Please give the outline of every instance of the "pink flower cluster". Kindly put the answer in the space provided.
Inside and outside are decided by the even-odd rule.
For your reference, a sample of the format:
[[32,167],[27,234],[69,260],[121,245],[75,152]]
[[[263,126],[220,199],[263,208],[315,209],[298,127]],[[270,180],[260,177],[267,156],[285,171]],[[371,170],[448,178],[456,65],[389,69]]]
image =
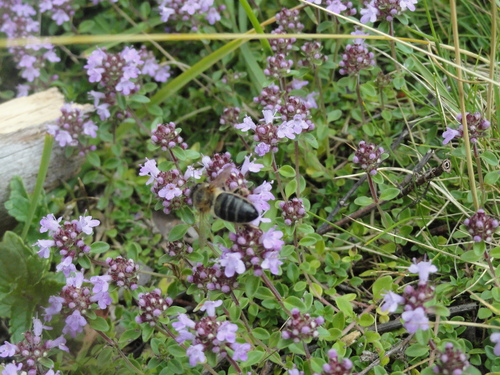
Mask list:
[[[23,47],[9,47],[8,52],[13,55],[17,68],[21,70],[21,77],[27,80],[31,84],[20,84],[17,86],[18,96],[24,96],[28,95],[29,90],[34,88],[38,85],[46,86],[46,83],[38,82],[37,81],[41,74],[41,69],[49,62],[53,63],[61,61],[54,51],[54,45],[47,43],[41,43],[38,37],[40,34],[40,24],[37,20],[37,11],[31,5],[26,3],[21,0],[2,0],[0,3],[0,31],[6,34],[8,39],[23,38],[33,41],[33,43]],[[58,76],[50,77],[51,81]]]
[[415,5],[419,0],[372,0],[370,1],[365,1],[365,8],[360,10],[361,18],[361,23],[375,22],[378,20],[393,21],[394,17],[401,15],[405,10],[415,11]]
[[282,211],[282,216],[286,225],[290,226],[295,223],[299,220],[305,217],[306,212],[302,200],[297,198],[292,199],[285,202],[279,202],[279,206]]
[[177,321],[172,324],[173,328],[178,332],[177,342],[184,343],[191,340],[191,344],[187,349],[187,353],[190,365],[195,366],[199,363],[203,363],[207,360],[205,353],[209,351],[223,357],[228,356],[228,349],[234,351],[230,359],[245,361],[248,359],[247,353],[251,349],[251,345],[247,343],[238,343],[236,340],[237,325],[226,321],[217,320],[215,314],[215,309],[222,305],[222,300],[215,301],[206,301],[200,309],[202,311],[206,311],[207,315],[197,322],[193,321],[185,314],[180,314]]
[[419,281],[416,288],[410,285],[405,288],[402,296],[390,291],[384,295],[384,302],[380,310],[387,311],[392,313],[396,311],[399,305],[402,305],[404,311],[401,316],[403,322],[403,326],[407,329],[409,333],[414,333],[418,330],[429,330],[429,320],[427,315],[428,309],[424,304],[433,298],[434,294],[434,287],[428,283],[429,274],[437,272],[437,267],[428,262],[423,261],[421,262],[412,264],[408,269],[410,273],[418,273],[419,277]]
[[[83,327],[88,323],[84,316],[88,312],[96,309],[94,303],[99,309],[104,310],[110,305],[112,301],[108,292],[109,284],[111,277],[107,275],[103,276],[94,276],[89,280],[84,279],[83,273],[79,272],[75,272],[73,277],[66,277],[66,284],[58,296],[51,296],[49,299],[50,306],[45,309],[44,317],[46,321],[50,321],[56,313],[65,316],[65,326],[63,329],[63,334],[70,334],[73,338],[79,333],[83,331]],[[93,285],[92,292],[90,287],[82,285],[85,282]]]
[[193,252],[193,248],[188,244],[183,241],[170,241],[166,243],[166,246],[165,253],[171,257],[182,257]]
[[135,317],[136,322],[140,324],[143,323],[148,323],[152,326],[155,326],[160,316],[172,305],[173,301],[170,297],[164,298],[162,297],[160,289],[156,289],[151,292],[147,293],[139,293],[138,298],[138,304],[140,308],[141,314]]
[[57,121],[57,124],[52,124],[47,126],[47,132],[54,137],[61,147],[71,146],[78,147],[80,155],[84,155],[88,151],[92,151],[96,149],[95,145],[86,146],[85,137],[96,138],[97,134],[96,132],[98,128],[92,120],[88,119],[88,114],[84,113],[81,109],[75,107],[71,104],[65,104],[61,109],[62,114]]
[[40,12],[50,14],[51,18],[55,21],[57,25],[61,26],[64,22],[68,22],[75,13],[75,9],[73,8],[71,0],[41,0],[39,5],[40,7]]
[[[375,65],[374,53],[369,51],[368,47],[362,38],[356,38],[353,44],[348,44],[345,49],[342,55],[342,59],[339,63],[340,68],[338,72],[342,75],[351,75],[356,74],[362,70],[367,69]],[[367,35],[355,30],[352,35]]]
[[339,360],[337,352],[334,348],[328,351],[328,356],[329,362],[323,365],[323,371],[320,373],[316,373],[313,375],[350,375],[352,372],[353,365],[352,361],[346,358]]
[[106,259],[106,262],[109,268],[108,269],[107,274],[111,279],[118,287],[122,287],[134,290],[138,288],[138,277],[139,265],[135,263],[132,259],[125,259],[118,255],[115,259],[109,258]]
[[186,182],[189,177],[188,174],[183,175],[176,169],[164,172],[159,170],[155,160],[148,160],[141,167],[139,174],[141,176],[148,176],[150,177],[146,184],[147,185],[152,184],[151,191],[155,194],[162,204],[164,213],[168,214],[173,210],[177,210],[186,204],[191,205],[191,199],[189,198],[190,190],[187,186]]
[[285,326],[282,332],[282,338],[286,340],[290,339],[297,343],[311,338],[315,338],[319,336],[318,327],[320,326],[325,322],[324,318],[320,316],[313,319],[309,314],[302,314],[297,308],[293,308],[291,312],[291,316],[289,320],[285,323]]
[[473,238],[474,242],[479,242],[484,241],[488,242],[492,241],[492,237],[496,229],[499,225],[499,221],[488,215],[487,215],[483,209],[479,209],[475,214],[468,218],[464,221],[464,225],[466,226],[469,233]]
[[187,26],[189,25],[192,31],[197,31],[202,24],[204,19],[212,26],[222,18],[220,12],[224,11],[226,6],[222,5],[217,7],[214,3],[214,0],[158,0],[159,7],[158,8],[159,13],[163,22],[174,21],[177,29],[178,29],[182,26]]
[[192,275],[187,276],[187,281],[193,284],[195,284],[198,289],[202,289],[210,291],[219,290],[224,293],[228,293],[235,289],[237,289],[239,285],[236,274],[230,277],[226,276],[224,272],[224,268],[217,264],[207,267],[206,267],[201,263],[199,263],[192,268]]
[[146,77],[150,77],[159,82],[165,82],[170,76],[170,67],[167,65],[160,65],[150,50],[148,52],[144,46],[139,50],[128,46],[118,53],[110,53],[105,49],[98,48],[91,53],[84,68],[87,70],[87,74],[91,83],[98,83],[103,88],[103,92],[90,91],[89,94],[94,100],[94,105],[101,120],[105,120],[111,116],[110,111],[110,107],[116,104],[116,95],[121,94],[127,96],[135,93],[140,89],[142,80]]
[[[478,138],[483,137],[486,130],[490,127],[491,123],[482,117],[480,112],[471,113],[467,112],[466,114],[466,118],[469,134],[470,142],[474,144],[478,142]],[[458,129],[453,129],[447,126],[447,129],[442,135],[444,139],[442,143],[443,145],[448,143],[455,138],[459,138],[463,137],[463,124],[459,125]],[[456,115],[456,120],[461,123],[463,118],[462,114],[460,113]]]
[[432,369],[435,374],[449,374],[454,375],[456,374],[461,375],[470,365],[466,355],[459,349],[454,347],[454,346],[450,341],[445,344],[444,350],[438,353],[437,357],[437,363]]
[[60,375],[59,371],[54,372],[53,369],[45,370],[40,362],[53,353],[55,348],[69,353],[69,349],[66,345],[66,339],[62,335],[53,340],[43,340],[42,337],[43,330],[51,330],[52,328],[42,324],[41,320],[33,317],[33,326],[32,331],[25,332],[23,341],[13,344],[6,341],[0,347],[0,357],[5,358],[10,357],[14,357],[14,363],[6,364],[2,374],[17,374],[20,372],[24,374],[33,374]]
[[229,233],[229,239],[234,243],[229,249],[221,246],[222,254],[219,261],[220,265],[224,267],[224,274],[228,277],[232,277],[236,274],[242,274],[248,269],[253,269],[254,275],[261,276],[264,270],[268,269],[271,273],[275,275],[279,274],[279,266],[284,263],[280,259],[279,254],[284,243],[281,239],[283,236],[283,232],[275,230],[276,227],[272,227],[266,232],[252,226],[247,225],[239,227],[236,233]]
[[270,110],[264,110],[263,113],[264,118],[256,125],[249,116],[245,117],[242,123],[235,125],[235,128],[246,132],[250,130],[254,132],[254,140],[257,144],[254,150],[257,155],[262,156],[270,152],[278,152],[278,140],[286,138],[295,139],[297,134],[314,129],[314,124],[308,119],[309,113],[307,107],[299,98],[289,97],[289,101],[285,105],[281,107],[280,113],[282,113],[280,125],[273,124],[276,119],[275,114]]
[[241,121],[239,121],[241,110],[241,109],[237,107],[230,107],[228,108],[224,108],[223,113],[220,118],[220,122],[219,122],[222,126],[220,130],[224,130],[235,125]]
[[331,0],[326,0],[326,9],[334,13],[339,14],[343,13],[344,15],[351,16],[355,15],[358,11],[353,7],[353,3],[351,1]]
[[175,123],[171,122],[166,124],[158,124],[157,128],[152,131],[151,139],[154,144],[161,147],[164,152],[168,149],[178,146],[184,150],[186,150],[188,146],[184,141],[183,143],[183,138],[179,135],[180,131],[176,129]]
[[67,276],[72,272],[77,270],[73,262],[78,262],[78,258],[83,256],[90,251],[90,247],[84,241],[85,237],[91,235],[94,227],[100,224],[99,220],[94,219],[90,216],[80,216],[79,220],[67,221],[60,225],[62,218],[56,219],[53,214],[49,214],[40,221],[41,228],[39,232],[43,233],[47,232],[52,239],[46,240],[39,240],[33,245],[39,247],[38,255],[43,258],[49,258],[50,254],[50,248],[55,247],[59,249],[59,254],[63,257],[61,263],[56,267],[57,271],[62,271]]
[[372,143],[367,143],[364,141],[360,141],[357,149],[353,158],[353,163],[358,164],[360,168],[364,170],[372,176],[377,174],[377,167],[381,160],[381,156],[384,152],[384,149],[382,147],[378,147]]

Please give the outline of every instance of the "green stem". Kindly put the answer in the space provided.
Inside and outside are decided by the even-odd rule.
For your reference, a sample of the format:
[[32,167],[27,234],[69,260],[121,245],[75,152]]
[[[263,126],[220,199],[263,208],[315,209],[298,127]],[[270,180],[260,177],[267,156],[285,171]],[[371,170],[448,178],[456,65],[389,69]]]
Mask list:
[[[257,34],[264,34],[264,32],[250,5],[247,0],[240,0],[240,3],[245,11]],[[274,54],[271,48],[269,41],[266,39],[260,39],[261,43],[264,50],[267,56],[271,56]]]
[[42,193],[43,187],[45,181],[49,166],[50,160],[54,139],[51,135],[47,134],[46,133],[39,170],[34,190],[31,199],[28,214],[22,233],[22,239],[25,240],[30,227],[34,217],[36,209],[39,203],[40,197]]
[[300,198],[300,180],[299,161],[299,145],[297,140],[296,139],[294,143],[295,149],[295,171],[297,187],[296,190],[296,197],[299,198]]
[[276,162],[274,154],[275,153],[271,151],[272,155],[272,164],[273,170],[275,174],[277,183],[281,193],[282,197],[285,202],[287,201],[287,199],[282,183],[278,168]]
[[360,110],[362,122],[363,125],[366,124],[366,119],[364,113],[364,109],[363,102],[360,89],[360,74],[359,71],[356,77],[356,92],[358,103]]
[[460,110],[462,114],[463,135],[469,181],[469,185],[474,205],[476,211],[480,208],[479,204],[474,171],[470,140],[466,114],[465,95],[463,81],[462,66],[460,48],[460,41],[458,29],[457,13],[456,4],[456,0],[452,0],[450,3],[450,13],[455,53],[455,60],[460,67],[456,71],[459,98]]
[[96,332],[109,344],[114,348],[123,359],[130,370],[138,374],[144,374],[143,371],[142,371],[132,364],[132,363],[129,359],[123,352],[115,341],[109,337],[104,333],[96,330],[95,332]]

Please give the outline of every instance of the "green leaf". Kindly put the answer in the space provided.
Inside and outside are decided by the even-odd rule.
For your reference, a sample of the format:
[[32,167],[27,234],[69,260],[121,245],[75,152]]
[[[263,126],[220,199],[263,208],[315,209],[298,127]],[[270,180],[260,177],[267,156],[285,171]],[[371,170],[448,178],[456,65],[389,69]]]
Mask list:
[[480,308],[478,311],[478,318],[481,319],[487,319],[493,315],[493,312],[488,308]]
[[350,302],[352,300],[354,295],[348,295],[350,294],[346,295],[335,297],[335,302],[340,311],[341,311],[346,315],[351,317],[354,316],[353,308]]
[[[256,16],[255,15],[253,10],[247,0],[240,0],[240,4],[243,8],[254,28],[258,34],[264,34],[264,32]],[[260,39],[260,41],[264,50],[268,56],[272,56],[273,54],[269,41],[266,39]]]
[[389,201],[395,198],[399,195],[400,191],[398,188],[388,188],[382,191],[379,199],[382,200]]
[[294,178],[295,176],[295,169],[289,165],[283,165],[279,170],[280,175],[281,175],[286,178]]
[[260,285],[260,278],[250,275],[246,278],[244,285],[245,285],[245,291],[246,295],[250,298],[252,298]]
[[500,259],[500,247],[496,247],[494,248],[490,251],[490,255],[494,258],[496,259]]
[[109,330],[109,326],[106,320],[103,318],[97,315],[95,319],[89,319],[89,323],[92,328],[98,331],[105,332]]
[[77,261],[80,266],[85,269],[90,269],[91,267],[91,263],[89,258],[87,257],[89,256],[81,256],[83,257],[79,257]]
[[19,176],[14,176],[11,180],[9,184],[10,192],[9,198],[7,202],[5,202],[5,207],[10,215],[20,222],[25,222],[27,218],[30,206],[30,202],[29,197],[22,180]]
[[307,283],[303,281],[299,281],[299,282],[294,283],[293,288],[293,290],[299,292],[303,290],[307,287]]
[[255,364],[260,363],[261,363],[266,353],[258,350],[253,350],[248,353],[248,357],[247,361],[243,362],[243,366],[245,367],[249,367]]
[[132,96],[131,96],[129,100],[133,102],[141,103],[145,104],[146,103],[150,103],[151,100],[147,97],[142,95],[136,94]]
[[375,320],[375,318],[370,314],[362,314],[360,318],[359,320],[358,318],[358,323],[363,327],[368,327],[374,324]]
[[295,179],[292,179],[290,182],[285,185],[285,195],[286,195],[288,199],[292,194],[296,193],[297,189],[297,183]]
[[335,110],[328,112],[327,117],[327,122],[330,122],[328,123],[338,120],[342,115],[342,111],[339,109],[335,109]]
[[373,203],[373,199],[371,197],[367,197],[363,196],[355,199],[354,203],[359,206],[362,207],[364,207],[369,205]]
[[109,250],[110,247],[108,243],[99,241],[98,242],[94,242],[90,247],[91,247],[91,253],[96,254],[101,254]]
[[263,328],[258,327],[253,329],[252,330],[252,336],[253,336],[260,340],[268,340],[270,337],[270,335],[268,331]]
[[168,347],[168,353],[173,356],[176,357],[185,357],[186,355],[186,350],[177,344],[174,343]]
[[157,117],[161,117],[163,116],[163,112],[162,108],[158,105],[150,103],[146,106],[148,113],[152,115]]
[[99,155],[95,152],[91,152],[87,154],[87,158],[86,160],[93,166],[97,168],[101,167],[101,163]]
[[140,13],[143,19],[148,19],[151,11],[151,5],[147,2],[142,2],[140,6]]
[[306,143],[308,144],[315,149],[319,148],[319,144],[316,138],[313,134],[309,133],[304,133],[302,136]]
[[91,20],[84,20],[78,24],[78,31],[82,34],[86,34],[95,28],[95,21]]
[[188,230],[191,226],[186,224],[181,224],[176,226],[171,230],[171,231],[168,236],[168,241],[174,241],[181,240],[187,232]]
[[477,254],[473,251],[467,251],[460,256],[460,259],[466,262],[475,262],[479,261],[482,257],[482,255],[479,255]]
[[261,68],[261,64],[257,61],[254,55],[251,50],[247,44],[240,46],[241,53],[246,65],[249,75],[251,79],[252,83],[256,90],[260,92],[262,89],[262,83],[266,81],[266,77],[263,72]]
[[373,82],[369,82],[361,85],[361,93],[368,96],[377,96],[377,92],[376,90]]
[[293,296],[289,296],[283,301],[286,307],[290,310],[294,308],[298,308],[301,311],[305,311],[306,309],[306,307],[302,300],[297,297]]
[[417,344],[413,344],[406,349],[405,354],[410,357],[420,357],[428,355],[429,350],[429,346],[427,345]]
[[497,166],[499,162],[498,159],[495,154],[490,151],[486,150],[488,151],[484,151],[480,156],[480,158],[486,162],[488,164],[493,166]]
[[372,292],[374,296],[375,299],[379,299],[382,298],[382,294],[384,291],[387,292],[392,290],[392,286],[393,280],[391,276],[387,275],[382,277],[381,277],[374,282],[372,288]]
[[314,233],[310,233],[312,234],[308,234],[299,241],[299,245],[304,246],[311,246],[315,244],[322,239],[322,236],[318,234]]
[[491,185],[495,185],[499,179],[500,177],[500,172],[498,171],[493,171],[488,173],[487,173],[484,178],[484,182],[487,184]]
[[140,337],[141,333],[142,332],[138,329],[130,329],[126,331],[120,336],[119,341],[121,343],[129,342],[134,340]]
[[383,118],[388,121],[391,121],[392,119],[392,112],[387,110],[383,110],[381,113],[382,118]]
[[263,300],[273,299],[275,298],[273,294],[268,288],[264,287],[259,287],[255,293],[254,297]]

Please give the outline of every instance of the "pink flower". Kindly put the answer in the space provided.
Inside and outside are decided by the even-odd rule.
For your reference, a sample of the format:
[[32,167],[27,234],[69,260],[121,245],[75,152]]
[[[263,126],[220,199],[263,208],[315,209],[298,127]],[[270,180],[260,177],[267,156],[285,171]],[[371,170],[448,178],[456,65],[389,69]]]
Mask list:
[[232,358],[234,360],[238,360],[245,361],[249,358],[247,354],[250,350],[251,349],[251,345],[247,343],[241,344],[237,343],[233,343],[231,346],[234,351]]
[[79,219],[77,226],[77,229],[88,235],[92,234],[93,230],[92,228],[98,226],[100,223],[100,221],[96,219],[92,219],[92,216],[80,216]]
[[205,301],[203,305],[201,306],[200,311],[206,311],[207,315],[210,316],[215,316],[215,309],[218,307],[222,305],[222,300],[217,300],[215,301]]
[[272,227],[268,231],[263,233],[260,240],[265,248],[269,250],[280,251],[285,242],[280,239],[283,237],[283,233],[280,231],[275,231],[276,226]]
[[40,224],[41,225],[40,232],[41,233],[49,232],[49,234],[53,234],[56,230],[60,228],[60,223],[62,219],[62,217],[56,219],[54,215],[52,213],[41,219]]
[[150,177],[146,184],[147,185],[151,184],[157,177],[160,172],[156,165],[157,165],[155,160],[154,159],[150,160],[146,158],[146,161],[143,166],[142,165],[139,174],[139,176],[148,176]]
[[436,266],[431,264],[431,262],[424,262],[422,261],[418,263],[414,263],[408,268],[409,272],[414,273],[418,273],[419,275],[419,283],[425,283],[428,281],[428,277],[430,273],[434,273],[438,271],[437,267]]
[[414,310],[406,311],[402,313],[401,317],[404,321],[403,326],[407,329],[409,333],[415,333],[418,329],[425,330],[429,330],[429,321],[424,309],[422,307],[418,307]]
[[48,259],[50,255],[50,248],[54,246],[55,244],[54,240],[38,240],[33,246],[37,246],[41,249],[36,253],[42,258]]
[[236,335],[234,334],[238,331],[238,326],[235,324],[226,321],[222,323],[217,332],[217,340],[224,341],[231,343],[234,343],[236,339]]
[[384,297],[384,303],[381,307],[381,311],[386,312],[386,311],[392,313],[396,311],[398,307],[398,305],[404,303],[405,299],[401,296],[391,291],[389,291],[383,295]]
[[243,121],[243,122],[239,124],[235,124],[234,127],[243,131],[246,132],[250,130],[254,130],[256,129],[256,125],[253,121],[249,116],[246,116]]
[[69,333],[73,338],[79,333],[83,331],[83,327],[88,324],[87,323],[86,319],[81,315],[80,311],[76,310],[73,313],[67,317],[65,321],[66,324],[62,331],[65,335]]
[[448,143],[453,139],[458,136],[460,136],[460,132],[457,130],[447,127],[447,129],[442,135],[444,139],[442,142],[443,146],[444,145]]
[[362,16],[360,20],[361,23],[376,22],[379,12],[378,8],[375,5],[373,0],[370,3],[366,4],[366,8],[360,9],[360,13]]
[[264,269],[269,269],[272,274],[277,275],[279,274],[279,266],[283,264],[279,257],[279,252],[277,251],[270,251],[272,252],[268,252],[264,255],[264,259],[261,264],[261,268]]
[[496,356],[500,356],[500,332],[496,332],[491,334],[490,339],[494,344],[495,342],[494,353]]
[[198,344],[189,347],[186,352],[189,358],[189,362],[191,366],[197,366],[195,365],[199,363],[203,363],[206,361],[206,357],[203,351],[204,348],[202,344]]
[[226,268],[224,272],[226,277],[231,277],[235,275],[235,273],[241,274],[246,271],[245,263],[241,260],[243,255],[239,253],[228,253],[223,254],[219,262],[222,266]]

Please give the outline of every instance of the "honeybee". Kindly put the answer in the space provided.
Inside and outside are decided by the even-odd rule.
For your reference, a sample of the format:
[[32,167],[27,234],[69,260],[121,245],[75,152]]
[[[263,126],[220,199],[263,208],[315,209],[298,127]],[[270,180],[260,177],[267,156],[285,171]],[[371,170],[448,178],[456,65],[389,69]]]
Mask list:
[[[203,218],[206,214],[212,213],[220,219],[233,223],[248,223],[258,218],[259,214],[256,208],[249,200],[240,195],[233,192],[225,191],[223,187],[227,179],[231,174],[232,167],[228,166],[210,183],[199,183],[193,186],[190,196],[194,206]],[[204,242],[204,224],[202,220],[200,224],[200,239]],[[201,241],[199,246],[202,247]]]

